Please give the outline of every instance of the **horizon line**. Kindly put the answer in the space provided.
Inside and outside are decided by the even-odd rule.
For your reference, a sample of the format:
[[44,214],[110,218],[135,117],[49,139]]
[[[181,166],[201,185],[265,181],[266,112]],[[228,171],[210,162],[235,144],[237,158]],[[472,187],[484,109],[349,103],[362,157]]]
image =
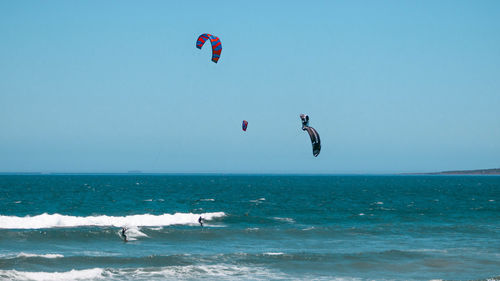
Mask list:
[[490,175],[499,175],[497,174],[469,174],[465,173],[461,174],[447,174],[448,171],[438,172],[388,172],[384,173],[362,172],[358,172],[320,173],[302,173],[270,172],[266,173],[260,172],[150,172],[135,171],[131,172],[0,172],[0,175],[31,175],[35,176],[66,175],[94,175],[98,176],[113,175],[124,175],[137,176],[141,175],[148,176],[148,175],[155,176],[155,175],[162,176],[220,176],[257,176],[261,175],[278,176],[430,176],[452,176],[475,175],[479,176]]

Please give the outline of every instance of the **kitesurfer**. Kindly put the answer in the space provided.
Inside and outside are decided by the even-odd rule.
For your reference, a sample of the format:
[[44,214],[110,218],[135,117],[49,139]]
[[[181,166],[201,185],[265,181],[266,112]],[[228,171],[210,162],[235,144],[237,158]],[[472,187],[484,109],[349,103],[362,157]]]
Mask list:
[[202,228],[203,226],[203,218],[200,216],[198,220],[199,223]]
[[126,234],[126,229],[127,231],[126,227],[122,227],[121,232],[121,236],[124,241],[124,242],[128,242]]
[[305,114],[301,114],[300,117],[302,121],[302,130],[308,130],[305,128],[309,126],[309,116]]

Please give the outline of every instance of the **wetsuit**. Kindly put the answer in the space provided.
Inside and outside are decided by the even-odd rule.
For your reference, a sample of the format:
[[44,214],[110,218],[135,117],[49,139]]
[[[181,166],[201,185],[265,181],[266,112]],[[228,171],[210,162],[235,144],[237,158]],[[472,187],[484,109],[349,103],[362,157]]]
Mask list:
[[127,237],[125,233],[126,232],[126,228],[122,228],[121,233],[121,235],[124,241],[127,242]]

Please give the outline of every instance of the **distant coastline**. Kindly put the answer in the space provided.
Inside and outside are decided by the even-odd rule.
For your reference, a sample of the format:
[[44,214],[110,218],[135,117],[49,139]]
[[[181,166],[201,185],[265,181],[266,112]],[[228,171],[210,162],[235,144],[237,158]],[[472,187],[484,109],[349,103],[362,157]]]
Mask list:
[[500,175],[500,168],[496,168],[492,169],[487,169],[469,170],[465,170],[445,171],[440,172],[420,173],[412,173],[410,174],[419,175]]

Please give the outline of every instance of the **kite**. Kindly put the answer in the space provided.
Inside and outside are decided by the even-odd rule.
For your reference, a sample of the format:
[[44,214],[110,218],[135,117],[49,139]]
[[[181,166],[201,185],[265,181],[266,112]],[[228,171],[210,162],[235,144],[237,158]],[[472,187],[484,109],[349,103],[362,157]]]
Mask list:
[[313,128],[309,126],[309,116],[305,114],[301,114],[300,117],[302,121],[302,130],[307,131],[310,137],[312,145],[313,153],[313,154],[316,158],[319,154],[321,149],[321,144],[320,137],[317,131]]
[[201,49],[205,42],[209,39],[211,43],[212,47],[212,62],[217,63],[220,57],[222,49],[222,47],[220,39],[216,36],[206,33],[204,33],[199,36],[196,43],[196,48]]

